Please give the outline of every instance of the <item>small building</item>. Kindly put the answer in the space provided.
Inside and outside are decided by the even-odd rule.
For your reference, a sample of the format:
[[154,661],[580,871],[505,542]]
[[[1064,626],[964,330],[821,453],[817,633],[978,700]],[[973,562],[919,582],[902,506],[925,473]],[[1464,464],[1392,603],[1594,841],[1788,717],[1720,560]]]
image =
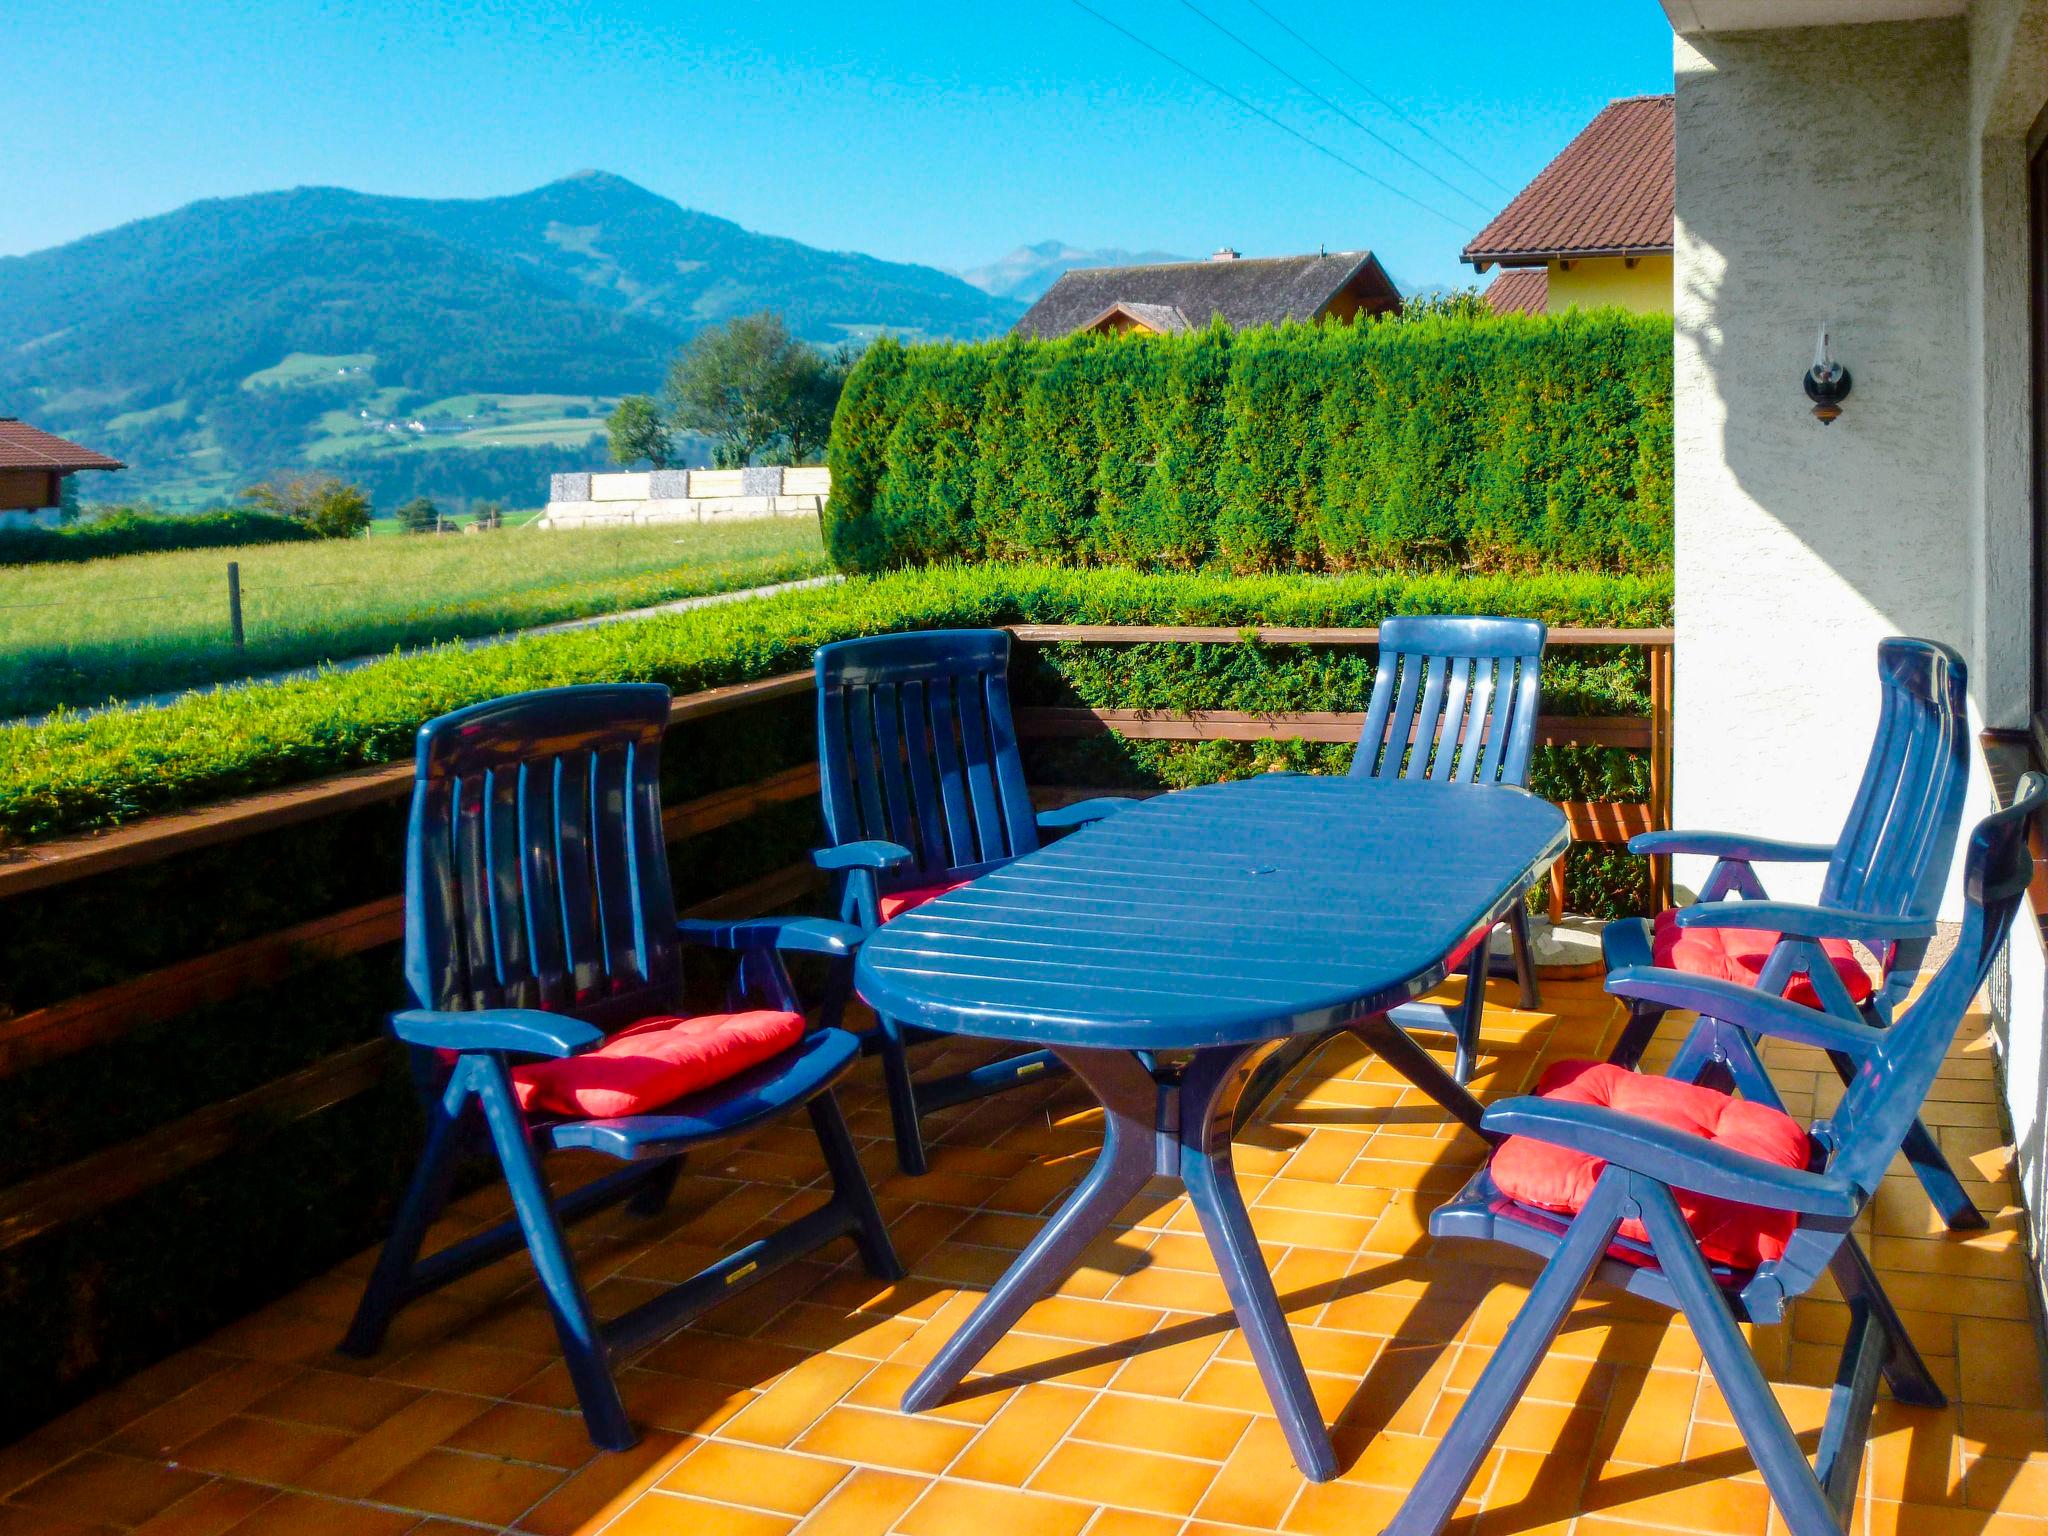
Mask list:
[[1643,314],[1673,312],[1675,137],[1673,95],[1624,98],[1611,103],[1463,249],[1462,258],[1482,274],[1497,266],[1502,269],[1484,296],[1495,313],[1556,313],[1572,307],[1616,306]]
[[1245,259],[1227,247],[1205,261],[1068,270],[1012,328],[1017,336],[1048,340],[1082,331],[1165,334],[1199,329],[1218,316],[1234,330],[1293,321],[1311,322],[1399,311],[1401,294],[1371,251],[1330,252],[1286,257]]
[[11,514],[33,514],[61,506],[65,477],[84,470],[120,470],[126,466],[120,461],[57,436],[11,416],[0,416],[0,519],[20,521]]

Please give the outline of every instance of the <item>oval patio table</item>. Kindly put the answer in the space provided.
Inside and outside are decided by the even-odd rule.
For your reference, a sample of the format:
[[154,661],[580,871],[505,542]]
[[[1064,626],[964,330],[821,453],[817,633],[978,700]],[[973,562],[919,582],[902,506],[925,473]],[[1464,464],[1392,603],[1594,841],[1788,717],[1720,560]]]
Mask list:
[[1457,1118],[1477,1129],[1481,1107],[1384,1013],[1438,983],[1462,940],[1499,919],[1568,845],[1566,821],[1556,806],[1509,786],[1274,775],[1173,793],[1135,805],[896,918],[865,943],[857,964],[857,989],[877,1012],[940,1031],[1048,1046],[1090,1087],[1105,1107],[1104,1147],[1090,1172],[904,1395],[905,1410],[939,1404],[1034,1301],[1061,1282],[1083,1250],[1154,1175],[1177,1176],[1185,1186],[1298,1465],[1316,1481],[1335,1475],[1334,1454],[1238,1190],[1230,1153],[1236,1106],[1255,1067],[1289,1043],[1347,1026]]

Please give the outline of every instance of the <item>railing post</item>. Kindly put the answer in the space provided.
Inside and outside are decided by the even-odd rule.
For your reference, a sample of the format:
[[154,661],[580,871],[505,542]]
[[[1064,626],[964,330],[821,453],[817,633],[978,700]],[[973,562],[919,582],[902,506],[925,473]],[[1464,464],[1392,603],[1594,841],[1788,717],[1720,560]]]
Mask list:
[[[1659,645],[1648,648],[1651,712],[1650,785],[1650,811],[1657,829],[1668,830],[1671,822],[1673,646]],[[1659,911],[1672,906],[1671,859],[1659,854],[1651,859],[1653,898]]]
[[244,649],[245,639],[238,562],[230,561],[227,568],[229,614],[232,644],[237,651]]

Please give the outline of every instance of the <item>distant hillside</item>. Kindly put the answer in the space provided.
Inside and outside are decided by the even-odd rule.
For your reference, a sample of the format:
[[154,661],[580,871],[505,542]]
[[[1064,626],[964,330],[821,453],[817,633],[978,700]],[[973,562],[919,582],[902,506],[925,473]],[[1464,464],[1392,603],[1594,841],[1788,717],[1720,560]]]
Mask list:
[[[588,441],[617,394],[654,388],[671,351],[701,325],[767,307],[780,308],[795,333],[825,345],[886,330],[913,336],[983,336],[1006,329],[1023,307],[935,269],[816,249],[692,211],[615,176],[590,172],[516,196],[475,200],[403,199],[319,187],[207,201],[24,257],[0,258],[0,411],[20,414],[127,459],[132,470],[86,487],[90,495],[201,497],[271,472],[382,455],[463,455],[416,477],[439,487],[461,484],[470,461],[495,495],[509,470],[526,474],[535,448],[556,448],[571,462],[589,462]],[[401,489],[409,482],[402,464],[374,476]]]
[[959,274],[964,281],[988,294],[1029,304],[1043,295],[1064,272],[1078,268],[1150,264],[1183,261],[1191,258],[1158,251],[1134,252],[1112,249],[1087,250],[1069,246],[1056,239],[1018,247],[1000,260]]

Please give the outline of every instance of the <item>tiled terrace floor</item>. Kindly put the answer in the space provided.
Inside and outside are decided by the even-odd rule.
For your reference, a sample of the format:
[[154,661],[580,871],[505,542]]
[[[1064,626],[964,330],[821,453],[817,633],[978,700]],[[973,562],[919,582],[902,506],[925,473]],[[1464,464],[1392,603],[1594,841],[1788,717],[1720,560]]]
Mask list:
[[[874,1077],[865,1070],[845,1096],[914,1279],[878,1287],[848,1258],[786,1271],[645,1354],[623,1377],[644,1442],[626,1455],[591,1451],[523,1258],[410,1309],[382,1358],[361,1366],[331,1353],[368,1265],[368,1254],[0,1453],[0,1536],[136,1530],[158,1536],[435,1532],[506,1527],[535,1533],[708,1536],[1219,1536],[1246,1531],[1377,1533],[1513,1317],[1530,1271],[1477,1244],[1431,1244],[1425,1214],[1477,1164],[1481,1145],[1346,1039],[1312,1063],[1239,1147],[1241,1179],[1340,1454],[1341,1478],[1313,1486],[1295,1472],[1184,1200],[1162,1196],[1132,1206],[1126,1229],[989,1357],[994,1372],[937,1413],[899,1415],[897,1396],[1091,1158],[1100,1118],[1071,1083],[988,1101],[952,1114],[932,1175],[896,1178]],[[1988,1235],[1943,1237],[1916,1185],[1897,1175],[1866,1217],[1866,1242],[1954,1405],[1938,1413],[1881,1404],[1857,1519],[1868,1536],[2048,1536],[2048,1437],[2019,1226],[1981,1023],[1971,1023],[1926,1113],[1994,1220]],[[1481,1530],[1601,1536],[1655,1529],[1744,1536],[1782,1530],[1687,1329],[1647,1305],[1596,1293],[1545,1366],[1478,1483]],[[662,1218],[604,1217],[577,1238],[602,1308],[617,1309],[774,1217],[813,1200],[821,1169],[804,1127],[788,1127],[697,1168]],[[1482,1096],[1521,1090],[1551,1058],[1598,1053],[1618,1022],[1598,983],[1551,983],[1543,1013],[1490,1012]],[[1754,1341],[1799,1429],[1817,1432],[1847,1309],[1816,1297]],[[1819,1057],[1787,1054],[1775,1064],[1796,1114],[1834,1081]],[[450,1230],[494,1218],[499,1200],[490,1190],[468,1200]]]

